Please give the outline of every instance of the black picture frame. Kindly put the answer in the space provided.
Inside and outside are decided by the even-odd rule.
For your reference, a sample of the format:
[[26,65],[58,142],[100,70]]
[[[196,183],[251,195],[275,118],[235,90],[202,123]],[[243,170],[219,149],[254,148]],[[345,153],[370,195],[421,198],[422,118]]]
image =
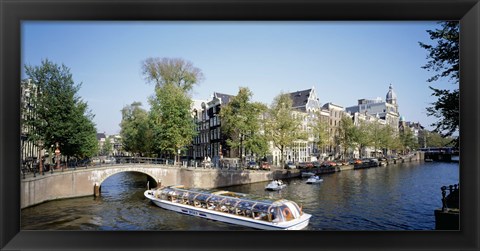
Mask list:
[[[477,0],[390,0],[299,0],[148,0],[118,0],[114,1],[102,0],[83,1],[79,0],[0,0],[1,21],[0,102],[0,176],[1,182],[0,193],[0,247],[4,250],[195,250],[263,250],[267,249],[284,250],[438,250],[479,250],[479,171],[479,123],[480,5]],[[21,36],[20,27],[22,20],[254,20],[415,20],[460,20],[461,26],[460,56],[461,68],[460,87],[461,103],[460,134],[461,146],[460,168],[461,194],[461,231],[300,231],[296,232],[242,231],[206,232],[156,231],[20,231],[20,139],[20,125],[19,121]]]

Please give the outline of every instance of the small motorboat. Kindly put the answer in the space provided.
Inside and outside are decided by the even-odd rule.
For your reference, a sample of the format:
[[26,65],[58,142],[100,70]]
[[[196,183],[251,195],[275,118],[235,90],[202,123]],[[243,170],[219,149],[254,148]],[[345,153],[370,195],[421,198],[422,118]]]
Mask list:
[[428,162],[433,162],[433,159],[427,158],[423,161]]
[[302,172],[301,175],[302,178],[307,178],[311,177],[315,175],[315,173],[311,172]]
[[314,184],[319,183],[323,181],[323,179],[318,176],[313,176],[309,178],[306,182],[308,184]]
[[277,191],[282,189],[287,186],[280,180],[274,180],[270,182],[265,188],[267,190],[273,191]]

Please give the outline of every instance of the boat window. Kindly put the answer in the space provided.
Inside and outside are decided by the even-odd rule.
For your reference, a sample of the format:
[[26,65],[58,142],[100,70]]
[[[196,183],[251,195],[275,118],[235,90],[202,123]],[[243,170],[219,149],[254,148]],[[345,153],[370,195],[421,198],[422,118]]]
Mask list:
[[271,221],[274,222],[279,222],[284,221],[279,209],[279,207],[271,207],[269,212],[271,216]]
[[280,212],[281,212],[280,214],[284,220],[285,221],[289,221],[294,219],[294,216],[291,210],[288,206],[284,204],[284,205],[279,206]]
[[188,195],[188,201],[189,199],[190,203],[194,203],[193,202],[195,198],[198,194],[199,193],[194,192],[190,192]]
[[253,209],[254,211],[263,212],[267,212],[268,214],[268,209],[272,206],[268,204],[258,203],[254,205]]
[[206,194],[200,194],[196,197],[196,201],[197,200],[201,202],[207,202],[207,199],[212,195]]
[[252,213],[253,211],[252,217],[257,220],[269,221],[268,220],[268,212],[258,211],[253,210]]
[[291,201],[290,201],[286,203],[291,210],[293,214],[294,218],[299,218],[302,213],[299,207],[295,202]]

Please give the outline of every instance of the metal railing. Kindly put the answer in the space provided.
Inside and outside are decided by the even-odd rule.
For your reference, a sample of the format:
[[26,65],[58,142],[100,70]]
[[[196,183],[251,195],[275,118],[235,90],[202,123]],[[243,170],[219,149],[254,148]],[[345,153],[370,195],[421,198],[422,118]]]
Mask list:
[[[455,185],[443,186],[441,187],[442,195],[442,211],[446,211],[450,208],[459,208],[459,191],[460,187],[459,184],[453,184]],[[448,194],[447,196],[447,192],[448,190]]]

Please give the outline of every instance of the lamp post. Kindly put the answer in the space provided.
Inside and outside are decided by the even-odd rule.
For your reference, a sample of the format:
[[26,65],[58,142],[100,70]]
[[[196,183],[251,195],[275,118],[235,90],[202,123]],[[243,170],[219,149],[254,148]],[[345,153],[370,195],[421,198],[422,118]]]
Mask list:
[[[56,167],[58,170],[60,163],[59,155],[60,156],[59,144],[60,143],[56,142],[56,148],[55,152],[56,160]],[[63,168],[62,166],[62,170],[63,172]]]
[[[38,166],[39,170],[39,174],[42,175],[43,173],[43,165],[42,161],[43,155],[43,141],[40,140],[39,143],[39,157],[38,155],[39,160],[39,164]],[[35,176],[35,170],[34,172],[34,178]]]

